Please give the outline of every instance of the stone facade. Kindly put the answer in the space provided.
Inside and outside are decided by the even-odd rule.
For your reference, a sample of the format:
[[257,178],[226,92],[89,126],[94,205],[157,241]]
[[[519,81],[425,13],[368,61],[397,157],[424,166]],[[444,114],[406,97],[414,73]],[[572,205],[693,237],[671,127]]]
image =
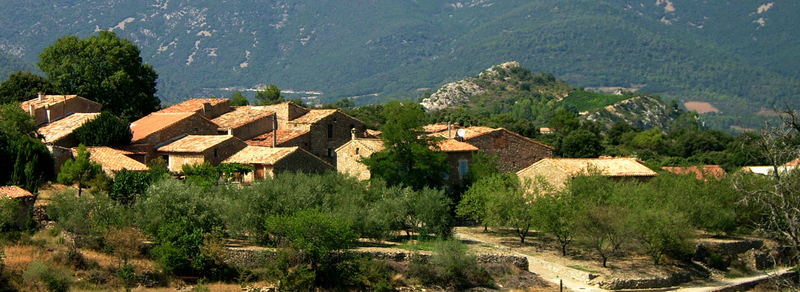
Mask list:
[[447,152],[447,160],[449,167],[449,173],[447,181],[449,185],[457,185],[462,183],[466,177],[467,174],[472,163],[472,157],[474,152],[470,151],[454,151],[452,152]]
[[266,106],[263,107],[267,109],[276,113],[278,118],[278,129],[287,129],[289,121],[296,119],[304,115],[310,110],[303,107],[297,105],[292,102],[284,102],[282,103]]
[[464,141],[478,148],[487,154],[497,156],[500,170],[507,172],[516,172],[546,157],[552,157],[554,148],[506,129],[501,128],[471,137],[467,137]]
[[242,140],[246,140],[255,137],[264,133],[273,131],[274,127],[273,116],[265,116],[253,120],[234,128],[230,128],[230,132],[223,129],[219,129],[218,134],[230,134]]
[[[131,127],[134,137],[131,144],[146,144],[155,146],[184,135],[212,135],[217,134],[217,126],[209,120],[199,114],[185,113],[154,113],[132,123]],[[136,135],[140,128],[143,130],[141,135]]]
[[[362,137],[366,127],[362,122],[343,113],[337,110],[312,110],[306,115],[322,115],[317,119],[311,118],[307,119],[299,118],[287,123],[288,128],[293,129],[306,129],[309,131],[308,136],[308,145],[297,145],[314,154],[331,164],[336,164],[336,149],[351,140],[353,133],[352,129],[356,129],[356,134]],[[315,111],[330,111],[330,113],[315,113]]]
[[39,125],[55,121],[74,113],[98,113],[102,108],[101,104],[76,95],[40,95],[39,97],[21,103],[20,107],[34,117],[36,125]]
[[231,138],[224,141],[196,151],[158,151],[162,154],[168,156],[167,162],[169,170],[173,172],[181,172],[183,164],[188,164],[192,165],[197,164],[208,163],[215,166],[219,164],[224,160],[247,146],[243,141],[231,136],[224,136]]
[[360,162],[360,160],[366,158],[383,149],[383,142],[379,139],[353,139],[336,149],[336,167],[338,172],[347,174],[356,178],[359,180],[366,180],[370,179],[370,173],[366,165]]

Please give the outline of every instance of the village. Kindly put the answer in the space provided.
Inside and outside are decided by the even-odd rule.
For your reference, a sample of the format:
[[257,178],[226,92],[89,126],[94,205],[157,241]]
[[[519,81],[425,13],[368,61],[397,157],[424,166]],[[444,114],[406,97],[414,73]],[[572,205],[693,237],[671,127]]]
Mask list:
[[[789,272],[776,261],[773,241],[751,237],[717,237],[711,232],[693,236],[691,258],[695,263],[724,270],[737,263],[749,272],[741,281],[714,274],[715,268],[704,268],[705,273],[678,263],[660,267],[659,260],[669,254],[667,246],[654,257],[656,265],[638,268],[647,257],[629,255],[613,269],[606,268],[606,260],[621,253],[613,236],[602,235],[597,250],[602,258],[602,266],[597,264],[595,255],[580,250],[578,257],[565,257],[574,235],[554,233],[562,251],[560,256],[554,241],[544,240],[543,231],[532,231],[530,219],[497,219],[488,214],[477,216],[469,200],[487,200],[492,197],[475,197],[483,182],[501,197],[518,192],[503,182],[493,186],[491,180],[474,182],[473,167],[481,168],[481,157],[491,157],[498,173],[510,174],[521,186],[519,200],[500,206],[479,205],[479,212],[501,213],[515,205],[524,207],[534,197],[548,197],[584,184],[597,190],[633,182],[647,182],[661,175],[688,177],[698,185],[727,179],[728,174],[720,165],[666,166],[653,170],[635,157],[560,158],[554,156],[554,147],[504,128],[494,128],[480,125],[462,126],[456,123],[425,124],[417,134],[431,140],[430,151],[445,153],[447,168],[441,175],[447,190],[440,195],[462,192],[461,202],[451,200],[449,208],[418,197],[422,212],[448,213],[454,209],[463,219],[452,232],[455,237],[478,251],[478,262],[511,266],[540,280],[515,280],[520,288],[533,285],[545,290],[562,288],[590,290],[675,287],[683,285],[720,288],[756,285],[775,275],[782,277]],[[357,188],[376,183],[365,160],[387,148],[381,132],[338,109],[306,108],[288,100],[268,105],[249,105],[231,106],[228,98],[194,98],[150,113],[130,123],[131,142],[113,147],[81,145],[74,132],[85,124],[98,118],[103,110],[101,104],[77,95],[49,95],[40,93],[37,97],[20,103],[19,107],[33,119],[38,137],[45,144],[53,159],[55,174],[65,165],[86,157],[113,180],[118,173],[150,173],[152,165],[161,163],[171,178],[188,179],[186,171],[200,165],[215,167],[235,166],[230,174],[214,178],[211,183],[243,189],[261,188],[261,182],[292,178],[296,174],[321,175],[336,172],[364,183]],[[451,232],[435,228],[432,220],[408,214],[399,217],[414,220],[386,229],[376,236],[360,232],[370,243],[355,249],[358,253],[401,262],[414,258],[414,249],[430,256],[430,243],[418,238],[408,242],[388,240],[397,228],[405,229],[407,234],[438,236]],[[64,192],[77,188],[77,198],[81,198],[82,181],[72,186],[52,186],[35,194],[17,186],[0,186],[0,195],[22,203],[18,214],[32,214],[38,225],[52,227],[57,217],[50,204],[63,198],[52,195],[54,189]],[[256,269],[264,265],[262,248],[239,242],[260,232],[258,226],[236,241],[235,236],[224,243],[226,264]],[[737,171],[766,177],[793,172],[800,162],[799,158],[779,166],[745,166]],[[582,177],[606,179],[601,182],[582,182]],[[411,251],[397,251],[397,246],[412,246]],[[541,135],[552,135],[550,128],[541,128]],[[486,233],[488,225],[499,227],[493,233]],[[129,283],[133,288],[142,284],[140,280]],[[724,256],[726,264],[719,264],[718,256]],[[462,189],[469,183],[475,184],[468,190]],[[184,188],[167,184],[166,188]],[[599,215],[592,220],[606,220]],[[100,191],[94,184],[91,192]],[[526,244],[526,237],[535,242]]]

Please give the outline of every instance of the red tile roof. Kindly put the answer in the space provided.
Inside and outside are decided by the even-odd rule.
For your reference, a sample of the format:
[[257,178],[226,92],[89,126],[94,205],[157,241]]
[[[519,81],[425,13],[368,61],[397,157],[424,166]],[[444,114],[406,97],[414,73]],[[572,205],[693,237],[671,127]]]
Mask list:
[[34,195],[33,194],[17,186],[0,186],[0,198],[9,198],[13,199],[27,197],[31,197]]
[[279,130],[266,133],[246,141],[245,141],[248,145],[257,146],[262,146],[271,147],[273,142],[273,136],[277,131],[277,141],[276,146],[283,144],[307,134],[310,132],[308,129],[299,130],[285,129],[277,129]]
[[339,111],[336,109],[313,109],[305,114],[295,119],[290,121],[291,123],[302,124],[314,124],[327,117]]
[[459,129],[464,133],[464,140],[467,141],[481,136],[499,131],[501,131],[511,135],[516,136],[522,139],[541,146],[551,149],[556,149],[551,146],[530,138],[509,130],[504,128],[494,128],[482,126],[473,126],[471,127],[455,129],[450,133],[451,137],[447,137],[448,134],[446,130],[444,131],[436,132],[427,134],[431,136],[435,136],[447,138],[451,138],[456,136]]
[[448,127],[448,124],[444,123],[437,123],[435,124],[430,124],[423,126],[423,131],[430,134],[444,132],[448,130],[448,128],[452,131],[451,135],[454,136],[457,129],[464,128],[457,124],[450,124]]
[[274,114],[274,112],[267,109],[268,108],[257,106],[241,106],[233,108],[235,109],[211,120],[221,128],[221,129],[236,128],[246,125],[254,121]]
[[75,98],[80,99],[86,102],[94,103],[99,105],[99,103],[87,99],[76,95],[44,95],[40,101],[38,97],[33,99],[28,100],[21,103],[20,106],[26,111],[28,111],[31,104],[35,110],[46,106],[52,106]]
[[783,165],[786,166],[800,166],[800,158],[798,158],[785,164]]
[[101,113],[75,113],[61,119],[45,125],[37,129],[37,132],[44,137],[44,143],[51,143],[59,140],[69,135],[84,124],[98,117]]
[[203,109],[203,104],[207,103],[213,106],[228,102],[227,98],[197,98],[193,99],[190,99],[158,111],[158,113],[175,113],[198,112]]
[[[90,160],[100,164],[105,171],[110,172],[116,172],[124,169],[132,171],[147,171],[149,168],[145,165],[127,156],[126,154],[133,154],[130,152],[102,146],[98,147],[87,147],[90,156]],[[77,148],[72,149],[74,155],[77,155]]]
[[273,165],[282,159],[298,150],[298,147],[274,147],[276,148],[260,146],[247,146],[247,147],[233,155],[224,161],[224,163],[256,164]]
[[161,152],[184,153],[199,153],[225,142],[237,138],[227,135],[189,135],[163,146],[159,147],[157,150]]
[[695,174],[696,179],[701,180],[707,181],[709,177],[719,180],[726,176],[728,174],[718,165],[702,165],[702,170],[696,166],[680,167],[662,167],[662,171],[663,170],[679,175]]
[[188,113],[166,113],[154,112],[132,123],[130,127],[133,134],[132,143],[134,143],[147,137],[176,123],[191,117],[196,114],[192,112]]
[[446,139],[440,140],[437,144],[439,150],[446,152],[459,152],[474,151],[478,151],[478,148],[470,144],[463,142],[458,141],[454,139]]

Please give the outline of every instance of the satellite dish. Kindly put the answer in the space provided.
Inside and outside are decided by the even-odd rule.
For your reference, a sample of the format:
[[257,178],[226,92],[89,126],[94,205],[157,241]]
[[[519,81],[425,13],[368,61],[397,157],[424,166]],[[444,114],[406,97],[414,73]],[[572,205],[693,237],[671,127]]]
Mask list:
[[466,130],[464,129],[458,129],[456,133],[456,137],[461,138],[463,138],[465,135],[466,134]]

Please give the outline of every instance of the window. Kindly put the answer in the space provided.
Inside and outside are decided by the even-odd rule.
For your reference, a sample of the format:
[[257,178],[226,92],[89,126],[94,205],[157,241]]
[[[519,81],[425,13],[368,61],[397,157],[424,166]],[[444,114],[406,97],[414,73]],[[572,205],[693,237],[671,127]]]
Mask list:
[[355,150],[355,154],[358,155],[360,154],[360,148],[356,148]]
[[327,148],[327,156],[329,157],[333,157],[333,149],[331,148]]
[[469,161],[465,159],[460,159],[458,162],[458,170],[460,178],[462,178],[463,179],[467,174],[469,170]]
[[327,134],[328,138],[333,138],[333,128],[334,128],[333,124],[328,124],[327,127]]
[[214,159],[215,158],[219,157],[218,156],[218,149],[214,149],[213,152]]

